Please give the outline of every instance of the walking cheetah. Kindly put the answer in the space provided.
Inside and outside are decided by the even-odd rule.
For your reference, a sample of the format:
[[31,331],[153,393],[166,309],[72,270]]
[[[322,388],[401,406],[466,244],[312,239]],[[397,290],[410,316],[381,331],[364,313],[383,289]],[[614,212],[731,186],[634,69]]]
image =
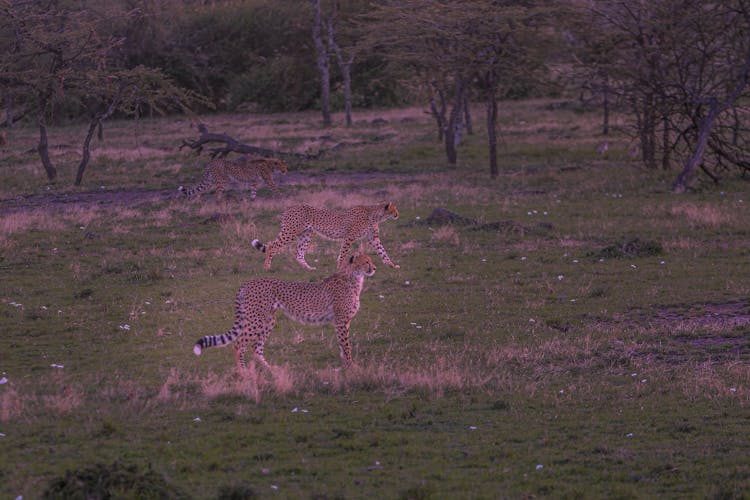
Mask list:
[[250,185],[252,200],[256,198],[258,182],[261,177],[267,186],[278,195],[282,195],[274,181],[273,171],[277,170],[283,174],[287,174],[288,168],[285,162],[276,158],[263,158],[244,155],[234,160],[216,159],[209,162],[205,169],[201,182],[193,188],[186,188],[179,186],[178,190],[188,196],[200,194],[214,187],[217,199],[221,199],[227,183],[233,181]]
[[247,368],[246,350],[253,349],[253,358],[270,370],[269,365],[264,357],[264,344],[276,322],[276,312],[279,308],[291,319],[304,324],[319,325],[331,322],[335,327],[339,343],[341,359],[345,367],[351,366],[352,360],[349,333],[350,322],[360,307],[359,299],[365,276],[372,276],[376,270],[370,256],[358,253],[349,258],[345,266],[336,273],[319,282],[312,283],[283,281],[275,278],[260,278],[251,280],[243,284],[236,295],[236,313],[233,327],[227,333],[202,337],[196,343],[193,350],[199,356],[205,348],[232,343],[239,372]]
[[332,210],[315,208],[307,205],[298,205],[287,207],[282,215],[280,232],[276,239],[266,244],[254,239],[252,245],[258,250],[266,254],[264,268],[270,269],[272,258],[296,238],[297,240],[297,252],[296,259],[305,269],[314,270],[305,260],[305,254],[314,232],[328,239],[342,241],[337,261],[338,267],[344,261],[353,243],[358,240],[366,237],[386,265],[397,269],[401,267],[390,260],[379,238],[379,223],[389,219],[398,219],[399,214],[396,205],[385,201],[375,205],[363,205],[344,210]]

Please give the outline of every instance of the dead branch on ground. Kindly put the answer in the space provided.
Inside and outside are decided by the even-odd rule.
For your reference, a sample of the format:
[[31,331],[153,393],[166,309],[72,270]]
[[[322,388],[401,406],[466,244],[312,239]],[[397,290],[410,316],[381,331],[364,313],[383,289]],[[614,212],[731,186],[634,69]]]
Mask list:
[[210,133],[204,123],[198,123],[197,128],[200,133],[198,140],[191,140],[183,139],[182,144],[179,149],[187,147],[194,151],[199,155],[202,153],[204,145],[210,143],[224,143],[224,147],[210,148],[210,154],[211,158],[222,158],[233,152],[243,154],[259,155],[269,157],[282,157],[302,159],[314,159],[320,156],[324,151],[322,150],[315,155],[311,155],[296,153],[279,151],[241,143],[234,138],[226,134],[216,133]]

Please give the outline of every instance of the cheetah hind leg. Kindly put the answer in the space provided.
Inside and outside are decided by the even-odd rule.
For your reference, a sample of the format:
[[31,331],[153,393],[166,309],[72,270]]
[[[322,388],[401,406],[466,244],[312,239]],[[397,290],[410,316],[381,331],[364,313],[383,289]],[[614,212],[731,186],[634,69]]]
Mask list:
[[305,269],[310,270],[315,270],[316,268],[308,264],[305,259],[305,254],[308,248],[311,241],[312,234],[312,230],[309,229],[300,234],[298,238],[296,259]]
[[271,373],[273,373],[273,368],[265,359],[263,355],[253,354],[249,363],[246,357],[247,345],[244,345],[239,347],[233,344],[235,361],[236,361],[237,371],[237,375],[242,379],[255,379],[257,376],[256,366],[255,362],[258,362]]
[[264,356],[264,345],[276,323],[277,318],[275,310],[267,315],[256,316],[248,319],[251,321],[262,323],[264,326],[260,329],[256,331],[252,338],[244,347],[253,347],[253,360],[258,362],[272,374],[273,374],[273,368],[266,360]]

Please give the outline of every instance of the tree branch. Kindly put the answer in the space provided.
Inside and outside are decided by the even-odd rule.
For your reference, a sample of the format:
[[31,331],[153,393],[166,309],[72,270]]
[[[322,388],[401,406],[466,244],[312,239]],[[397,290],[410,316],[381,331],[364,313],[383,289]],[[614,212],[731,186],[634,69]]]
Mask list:
[[233,152],[241,154],[248,154],[305,159],[316,159],[326,151],[322,150],[315,155],[311,155],[279,151],[241,143],[229,135],[217,133],[210,133],[204,123],[198,123],[197,128],[200,133],[198,140],[183,139],[182,144],[179,149],[187,147],[196,152],[196,154],[200,155],[205,144],[218,142],[219,143],[224,143],[224,147],[212,148],[210,154],[211,158],[221,157],[222,158]]

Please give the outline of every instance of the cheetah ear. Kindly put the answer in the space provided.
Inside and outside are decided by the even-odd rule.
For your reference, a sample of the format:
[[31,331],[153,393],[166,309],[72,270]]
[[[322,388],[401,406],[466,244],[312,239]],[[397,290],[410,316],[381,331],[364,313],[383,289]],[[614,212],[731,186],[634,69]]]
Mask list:
[[388,211],[391,205],[391,203],[387,202],[386,201],[384,208],[384,210]]
[[353,255],[351,256],[350,257],[349,262],[351,265],[354,261],[354,255]]

